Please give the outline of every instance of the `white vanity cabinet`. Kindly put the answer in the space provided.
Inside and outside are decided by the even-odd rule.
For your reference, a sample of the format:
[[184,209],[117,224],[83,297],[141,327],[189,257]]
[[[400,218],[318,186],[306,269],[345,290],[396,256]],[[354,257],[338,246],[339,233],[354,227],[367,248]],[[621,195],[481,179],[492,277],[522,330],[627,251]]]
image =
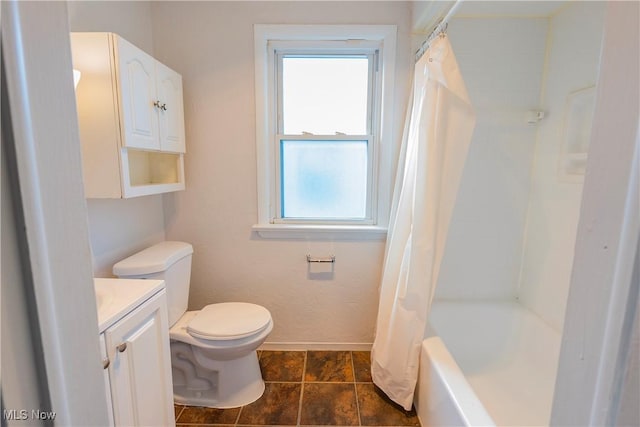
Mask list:
[[106,346],[105,334],[101,333],[99,338],[100,340],[100,349],[102,360],[102,364],[104,371],[103,376],[107,399],[107,406],[109,410],[108,416],[109,420],[108,427],[114,427],[113,406],[111,396],[111,389],[108,369],[110,364],[110,361],[107,353]]
[[90,198],[124,198],[175,191],[184,190],[184,163],[185,143],[182,80],[180,75],[121,37],[113,33],[71,33],[71,44],[74,70],[80,71],[80,79],[76,88],[76,97],[82,152],[86,196]]
[[162,281],[147,280],[97,279],[105,303],[99,304],[98,316],[101,332],[101,344],[104,343],[106,356],[103,366],[108,374],[105,378],[105,385],[108,389],[113,425],[118,426],[175,426],[170,357],[166,292]]

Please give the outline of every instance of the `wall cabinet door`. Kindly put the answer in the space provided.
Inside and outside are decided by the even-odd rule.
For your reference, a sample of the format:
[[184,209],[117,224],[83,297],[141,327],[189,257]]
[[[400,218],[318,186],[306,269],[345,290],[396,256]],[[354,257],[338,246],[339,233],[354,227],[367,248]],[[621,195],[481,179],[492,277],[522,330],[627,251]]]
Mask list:
[[115,424],[119,426],[175,426],[173,406],[173,390],[171,378],[167,312],[166,305],[166,295],[163,290],[105,331],[111,361],[109,369]]
[[159,141],[158,106],[160,102],[156,93],[156,83],[155,72],[156,60],[152,57],[120,37],[116,37],[117,43],[116,55],[118,67],[118,80],[120,92],[121,112],[121,121],[123,129],[123,146],[144,149],[157,150],[161,149]]
[[160,143],[160,149],[163,151],[185,153],[185,147],[182,80],[182,76],[161,63],[156,62],[156,77],[158,98],[162,103],[159,109]]

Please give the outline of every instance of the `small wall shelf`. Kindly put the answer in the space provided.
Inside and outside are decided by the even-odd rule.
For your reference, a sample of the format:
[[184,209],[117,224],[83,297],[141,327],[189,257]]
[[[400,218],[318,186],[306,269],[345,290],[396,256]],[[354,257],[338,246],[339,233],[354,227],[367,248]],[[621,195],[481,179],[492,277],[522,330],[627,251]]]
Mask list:
[[124,197],[132,197],[169,192],[174,191],[184,190],[185,186],[184,182],[183,159],[182,154],[172,153],[165,153],[131,149],[121,149],[121,153],[122,163],[127,167],[122,171],[123,177],[123,193]]
[[582,182],[586,168],[594,111],[595,101],[595,86],[591,86],[568,94],[565,114],[564,137],[560,159],[559,172],[560,178],[564,181]]

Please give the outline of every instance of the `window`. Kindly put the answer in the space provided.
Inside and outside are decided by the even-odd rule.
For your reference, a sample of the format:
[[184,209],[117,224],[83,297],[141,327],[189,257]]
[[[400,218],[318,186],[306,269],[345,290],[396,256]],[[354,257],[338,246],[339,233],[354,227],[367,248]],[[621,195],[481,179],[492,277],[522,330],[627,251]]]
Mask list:
[[278,136],[280,190],[277,194],[279,205],[275,218],[286,221],[336,221],[343,222],[366,221],[371,219],[371,170],[373,151],[372,123],[375,52],[345,54],[336,49],[334,53],[298,53],[292,54],[276,51],[278,74],[277,80]]
[[256,106],[257,130],[259,222],[254,228],[264,237],[292,237],[292,232],[330,232],[333,237],[340,232],[365,232],[383,235],[386,228],[389,192],[389,167],[381,165],[380,158],[389,151],[391,126],[382,122],[382,117],[392,116],[382,108],[382,99],[390,99],[395,45],[395,26],[292,26],[256,25]]

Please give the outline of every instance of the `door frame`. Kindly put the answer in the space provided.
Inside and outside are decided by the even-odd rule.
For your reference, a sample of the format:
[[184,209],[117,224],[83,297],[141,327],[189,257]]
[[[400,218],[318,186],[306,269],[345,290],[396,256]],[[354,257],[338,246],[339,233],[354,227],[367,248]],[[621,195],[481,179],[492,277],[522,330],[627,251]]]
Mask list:
[[[99,341],[86,204],[83,187],[81,157],[73,84],[67,8],[66,2],[36,2],[2,1],[2,54],[8,103],[11,121],[12,136],[2,141],[13,154],[7,158],[12,193],[19,194],[19,203],[15,206],[16,222],[24,224],[17,232],[20,262],[24,273],[23,287],[33,296],[27,300],[24,308],[34,320],[31,334],[19,338],[33,341],[36,364],[44,368],[38,373],[42,408],[6,408],[26,411],[31,417],[31,410],[49,410],[55,412],[55,425],[106,425],[108,420]],[[3,402],[8,403],[14,390],[3,383]]]

